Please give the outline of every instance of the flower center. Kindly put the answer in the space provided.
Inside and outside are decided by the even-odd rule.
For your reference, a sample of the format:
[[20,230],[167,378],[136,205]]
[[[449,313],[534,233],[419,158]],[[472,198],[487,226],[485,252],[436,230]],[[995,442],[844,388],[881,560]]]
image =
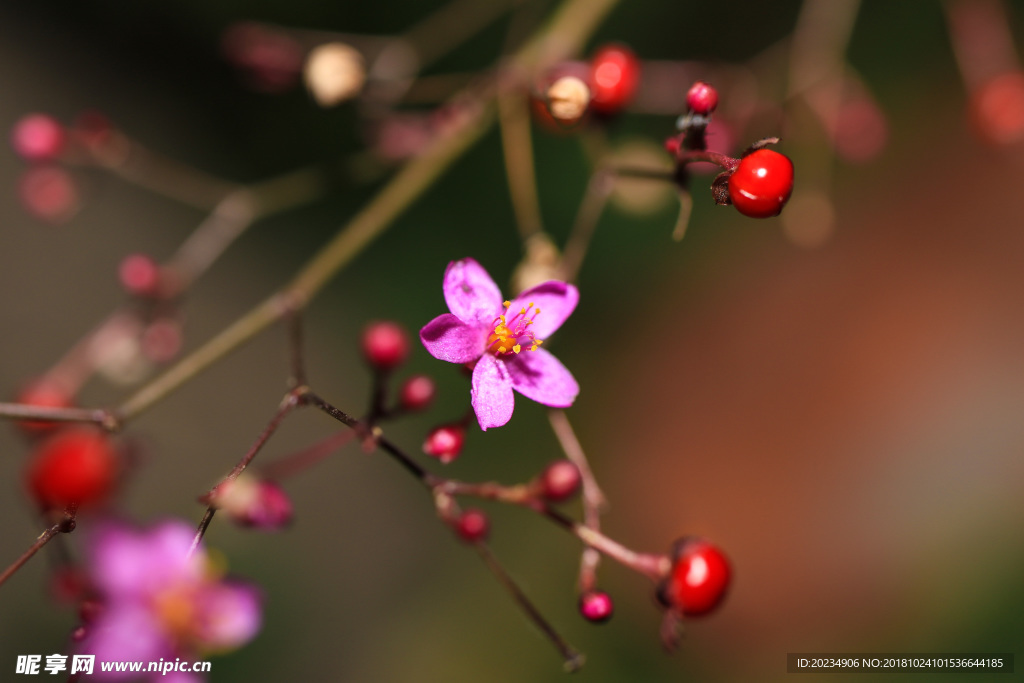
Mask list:
[[536,318],[541,312],[532,302],[513,314],[508,310],[512,304],[509,300],[502,303],[506,310],[504,315],[500,315],[493,322],[494,328],[487,341],[487,350],[498,356],[506,355],[511,353],[518,354],[522,351],[524,346],[530,351],[536,350],[544,341],[537,338],[528,330]]

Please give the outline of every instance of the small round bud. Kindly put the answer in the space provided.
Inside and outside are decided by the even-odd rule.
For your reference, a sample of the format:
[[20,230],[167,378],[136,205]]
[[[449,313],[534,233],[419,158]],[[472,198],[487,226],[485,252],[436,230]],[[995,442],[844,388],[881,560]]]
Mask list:
[[612,617],[614,610],[613,602],[610,596],[605,592],[596,590],[586,592],[580,596],[579,605],[579,609],[582,616],[589,621],[593,623],[603,623],[607,621]]
[[486,540],[489,533],[489,522],[488,518],[484,512],[475,508],[471,508],[462,512],[455,524],[455,529],[460,538],[468,543],[477,543]]
[[356,49],[344,43],[334,42],[319,46],[310,52],[305,64],[304,77],[307,86],[319,105],[323,107],[332,107],[355,96],[362,89],[366,76],[363,57]]
[[591,62],[592,107],[598,112],[606,115],[617,113],[625,108],[632,99],[639,84],[640,62],[629,48],[619,45],[609,45],[597,50]]
[[659,599],[665,604],[685,616],[697,616],[709,613],[721,602],[729,586],[731,571],[727,558],[718,548],[704,540],[696,538],[684,538],[677,542],[673,551],[673,561],[670,573],[659,590]]
[[[65,408],[73,406],[72,397],[58,382],[45,378],[30,382],[18,395],[15,401],[28,405],[51,408]],[[60,424],[59,422],[40,420],[24,420],[17,423],[20,428],[29,433],[36,435],[54,431]]]
[[27,169],[19,181],[18,192],[24,208],[35,217],[51,223],[62,223],[71,218],[79,208],[79,200],[77,187],[70,174],[62,168],[54,166],[38,166]]
[[688,108],[695,113],[703,116],[707,116],[715,110],[718,104],[718,92],[714,87],[701,81],[697,81],[688,91],[686,100]]
[[400,404],[403,409],[409,411],[417,411],[425,409],[432,401],[436,392],[436,385],[432,378],[426,375],[416,375],[407,379],[400,388],[399,397]]
[[291,501],[282,488],[274,482],[259,479],[243,472],[236,478],[218,485],[211,496],[210,503],[225,511],[232,520],[241,526],[255,528],[265,531],[276,531],[288,525],[292,521],[293,509]]
[[465,436],[465,428],[457,424],[439,426],[431,431],[424,442],[423,449],[426,454],[437,458],[444,464],[450,463],[460,455],[464,444]]
[[541,495],[546,499],[553,502],[561,502],[574,496],[579,490],[581,482],[581,475],[579,469],[571,461],[563,459],[550,463],[539,477]]
[[45,507],[66,507],[73,504],[85,506],[100,501],[111,492],[115,484],[118,468],[118,457],[108,436],[100,431],[83,428],[69,428],[58,433],[42,443],[31,455],[26,472],[27,486],[38,502]]
[[152,258],[144,254],[131,254],[123,259],[118,268],[118,275],[122,287],[130,294],[141,297],[152,297],[159,291],[160,281],[160,268]]
[[552,83],[546,93],[548,108],[553,118],[563,125],[572,125],[579,121],[586,111],[591,99],[590,90],[582,80],[574,76],[563,76]]
[[11,138],[11,144],[17,154],[27,161],[48,161],[57,158],[64,149],[66,138],[64,127],[53,117],[43,114],[30,114],[19,120],[12,129]]
[[362,346],[365,357],[376,369],[385,371],[393,369],[405,361],[410,351],[410,342],[406,330],[396,323],[388,321],[382,321],[369,324],[364,331],[362,339]]

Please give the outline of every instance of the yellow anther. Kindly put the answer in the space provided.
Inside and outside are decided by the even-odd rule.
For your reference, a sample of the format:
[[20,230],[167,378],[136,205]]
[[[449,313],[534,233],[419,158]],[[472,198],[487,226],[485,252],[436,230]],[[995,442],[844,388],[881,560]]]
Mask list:
[[519,354],[521,350],[521,345],[517,343],[517,344],[513,346],[513,349],[512,349],[515,354]]
[[503,354],[507,352],[507,350],[505,346],[499,346],[498,351],[498,353]]
[[507,300],[503,302],[503,307],[507,309],[511,304],[511,301]]
[[538,307],[537,311],[537,315],[540,315],[540,310]]

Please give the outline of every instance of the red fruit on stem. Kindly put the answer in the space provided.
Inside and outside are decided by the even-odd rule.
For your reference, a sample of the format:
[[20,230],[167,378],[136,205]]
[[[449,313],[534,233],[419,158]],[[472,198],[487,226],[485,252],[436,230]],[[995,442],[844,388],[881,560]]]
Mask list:
[[778,215],[792,193],[794,174],[793,164],[788,157],[769,149],[759,149],[742,158],[737,169],[729,176],[728,185],[730,199],[741,214],[756,218],[764,218]]
[[30,114],[19,120],[12,129],[11,136],[11,144],[17,154],[27,161],[48,161],[57,158],[63,150],[66,137],[64,127],[51,116],[44,114]]
[[84,428],[71,428],[57,434],[40,444],[29,460],[26,475],[29,489],[41,505],[49,507],[64,507],[74,504],[85,506],[100,501],[112,491],[118,470],[118,458],[109,437],[101,432]]
[[1000,75],[984,83],[971,94],[970,105],[973,121],[978,131],[989,143],[997,145],[1011,144],[1024,140],[1024,71],[1012,71]]
[[697,114],[706,116],[711,113],[716,109],[718,102],[718,92],[713,86],[698,80],[690,89],[687,94],[687,105],[690,110]]
[[709,613],[721,602],[729,586],[731,575],[730,565],[724,554],[715,546],[701,539],[687,538],[677,543],[672,569],[661,590],[661,597],[669,606],[686,616],[697,616]]
[[624,109],[632,99],[639,83],[640,69],[640,62],[629,48],[619,45],[604,46],[596,52],[591,61],[591,107],[599,113],[610,114],[616,113]]
[[437,458],[444,464],[449,463],[458,457],[464,445],[465,433],[465,428],[457,424],[436,427],[428,435],[422,448],[426,454]]
[[455,523],[455,529],[460,538],[469,543],[477,543],[486,540],[489,533],[489,521],[485,513],[478,509],[473,508],[463,511]]
[[610,619],[613,614],[614,608],[613,602],[610,596],[606,593],[602,591],[589,591],[580,596],[579,607],[580,613],[584,618],[593,623],[603,623]]
[[425,409],[432,401],[436,392],[436,387],[432,378],[426,375],[416,375],[407,379],[400,388],[399,398],[401,407],[409,411],[416,411]]
[[578,492],[581,482],[581,476],[578,468],[571,461],[563,459],[549,464],[542,473],[539,478],[542,496],[546,499],[553,502],[559,502],[569,499]]
[[370,323],[364,331],[362,339],[362,347],[365,356],[372,366],[379,370],[391,370],[405,361],[410,351],[410,343],[408,335],[403,327],[394,322],[386,321]]

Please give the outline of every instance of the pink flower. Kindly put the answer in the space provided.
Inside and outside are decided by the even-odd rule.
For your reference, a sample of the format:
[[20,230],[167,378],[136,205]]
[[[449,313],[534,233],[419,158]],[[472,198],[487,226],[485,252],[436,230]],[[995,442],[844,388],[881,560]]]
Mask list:
[[[200,547],[190,557],[188,553],[195,531],[191,526],[180,522],[165,522],[146,531],[138,531],[118,525],[104,527],[92,537],[89,547],[89,567],[93,582],[101,596],[103,608],[97,621],[89,626],[80,651],[97,656],[95,661],[173,661],[177,658],[199,660],[209,653],[232,650],[249,641],[259,629],[261,619],[260,598],[250,585],[223,580]],[[116,680],[133,677],[131,673],[101,672],[97,663],[94,675],[99,680]],[[159,673],[151,675],[152,680],[165,680]]]
[[472,376],[472,404],[482,430],[503,425],[511,418],[514,407],[514,390],[539,403],[554,407],[570,407],[579,391],[578,384],[568,370],[551,354],[540,347],[546,338],[560,327],[576,307],[580,295],[573,285],[557,281],[546,282],[527,290],[511,301],[504,301],[499,289],[486,271],[473,259],[466,258],[449,264],[444,277],[443,291],[450,313],[438,316],[421,329],[420,338],[428,352],[436,358],[455,363],[475,363]]

